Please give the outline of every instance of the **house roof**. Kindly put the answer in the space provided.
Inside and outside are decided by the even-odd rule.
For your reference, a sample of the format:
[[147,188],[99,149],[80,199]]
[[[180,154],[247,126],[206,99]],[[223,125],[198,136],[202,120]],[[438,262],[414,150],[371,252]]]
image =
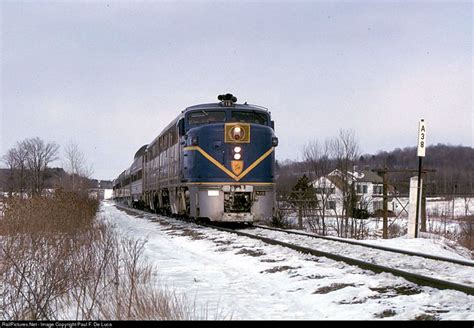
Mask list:
[[357,180],[357,182],[369,182],[378,184],[382,184],[384,182],[383,181],[382,177],[371,171],[365,170],[361,171],[360,170]]
[[332,182],[338,189],[343,190],[344,184],[343,180],[338,176],[332,175],[328,175],[326,178]]
[[[383,178],[371,171],[367,170],[361,170],[363,171],[352,172],[348,172],[349,176],[348,177],[350,181],[349,183],[354,182],[367,182],[375,184],[383,184]],[[326,179],[330,181],[334,186],[340,190],[343,190],[344,183],[339,170],[336,169],[329,173],[328,175],[322,176],[312,181],[313,185],[316,185],[317,181],[321,179]],[[387,186],[387,190],[389,194],[395,194],[395,189],[392,185],[388,184]]]

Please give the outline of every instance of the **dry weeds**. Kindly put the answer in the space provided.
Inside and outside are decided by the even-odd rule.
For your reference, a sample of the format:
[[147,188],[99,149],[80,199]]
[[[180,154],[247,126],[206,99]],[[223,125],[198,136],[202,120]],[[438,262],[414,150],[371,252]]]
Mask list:
[[7,202],[4,215],[0,220],[0,278],[2,282],[0,289],[0,320],[174,320],[207,319],[207,311],[196,311],[196,306],[188,301],[185,296],[180,296],[160,286],[155,286],[152,278],[156,273],[156,269],[143,260],[144,241],[121,237],[108,225],[95,219],[99,202],[73,193],[58,192],[50,198],[38,197],[27,199],[10,198]]

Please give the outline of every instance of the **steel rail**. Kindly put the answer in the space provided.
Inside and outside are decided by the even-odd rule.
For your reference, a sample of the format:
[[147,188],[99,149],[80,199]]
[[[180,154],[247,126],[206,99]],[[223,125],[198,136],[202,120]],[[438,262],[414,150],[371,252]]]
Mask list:
[[384,246],[377,245],[373,245],[353,240],[346,239],[327,236],[323,236],[302,232],[282,229],[254,224],[253,226],[259,228],[269,230],[282,232],[290,234],[294,234],[308,237],[321,239],[339,242],[344,243],[376,249],[407,255],[421,257],[429,259],[442,261],[462,265],[474,267],[474,262],[437,256],[424,253],[420,253],[411,251],[392,248]]

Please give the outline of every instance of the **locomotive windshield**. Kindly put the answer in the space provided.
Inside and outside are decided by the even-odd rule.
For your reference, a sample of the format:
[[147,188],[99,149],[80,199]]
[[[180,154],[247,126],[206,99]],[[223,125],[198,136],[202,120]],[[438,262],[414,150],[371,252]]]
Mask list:
[[253,110],[254,111],[243,111],[235,110],[227,112],[223,111],[201,110],[199,111],[192,112],[187,115],[188,127],[191,128],[205,124],[218,123],[225,123],[226,121],[233,122],[249,123],[263,125],[268,125],[268,116],[266,113]]
[[205,124],[214,123],[221,123],[225,122],[226,117],[225,112],[221,111],[206,111],[202,110],[202,111],[190,113],[188,117],[188,119],[189,127],[193,127]]
[[248,111],[232,111],[231,116],[231,121],[235,122],[250,123],[258,124],[263,125],[267,125],[267,115],[263,113],[255,111],[250,112]]

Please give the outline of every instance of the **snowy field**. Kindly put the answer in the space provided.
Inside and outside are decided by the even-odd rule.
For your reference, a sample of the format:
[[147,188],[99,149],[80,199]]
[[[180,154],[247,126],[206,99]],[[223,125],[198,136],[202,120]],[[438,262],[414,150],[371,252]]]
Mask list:
[[[195,302],[198,307],[207,309],[209,318],[241,320],[254,319],[293,319],[360,320],[392,319],[397,320],[474,320],[474,297],[460,292],[421,287],[389,274],[377,274],[333,260],[306,255],[278,246],[268,245],[261,242],[167,218],[163,218],[150,214],[132,215],[118,209],[108,200],[101,205],[100,217],[114,224],[119,232],[133,238],[146,240],[145,257],[156,266],[159,274],[156,278],[157,285],[165,285]],[[452,252],[441,243],[419,239],[414,246],[418,251],[459,258],[459,254]],[[406,244],[407,239],[399,238],[386,245],[392,247]]]
[[[462,198],[448,199],[441,197],[427,198],[426,207],[426,212],[427,216],[426,227],[428,233],[423,238],[440,239],[442,243],[448,245],[452,248],[456,248],[457,244],[454,240],[458,240],[462,232],[462,219],[467,216],[474,215],[474,198]],[[409,203],[408,197],[395,199],[390,203],[389,210],[393,212],[396,216],[388,218],[389,229],[393,226],[394,236],[400,236],[407,232]],[[382,231],[383,221],[381,217],[371,217],[366,220],[358,221],[359,226],[363,222],[362,231],[358,232],[358,239],[371,240],[378,241],[382,236]],[[326,215],[325,221],[326,225],[326,234],[329,236],[339,236],[336,229],[338,219],[329,212]],[[288,226],[298,227],[298,214],[291,210],[284,213]],[[307,231],[312,231],[311,226],[315,227],[314,233],[321,232],[322,227],[315,225],[315,219],[304,217],[303,220]],[[456,250],[464,256],[474,259],[474,253],[462,247],[460,247]],[[412,246],[417,249],[418,245],[415,242]],[[307,220],[312,220],[313,224],[308,223]],[[452,239],[443,238],[442,236]]]
[[[441,218],[441,217],[456,218],[474,214],[474,198],[464,197],[458,197],[454,198],[454,203],[452,198],[450,199],[442,197],[426,197],[426,209],[428,217]],[[389,209],[398,215],[408,209],[409,198],[401,197],[397,199],[395,198],[389,205]],[[404,214],[407,215],[406,211]]]

